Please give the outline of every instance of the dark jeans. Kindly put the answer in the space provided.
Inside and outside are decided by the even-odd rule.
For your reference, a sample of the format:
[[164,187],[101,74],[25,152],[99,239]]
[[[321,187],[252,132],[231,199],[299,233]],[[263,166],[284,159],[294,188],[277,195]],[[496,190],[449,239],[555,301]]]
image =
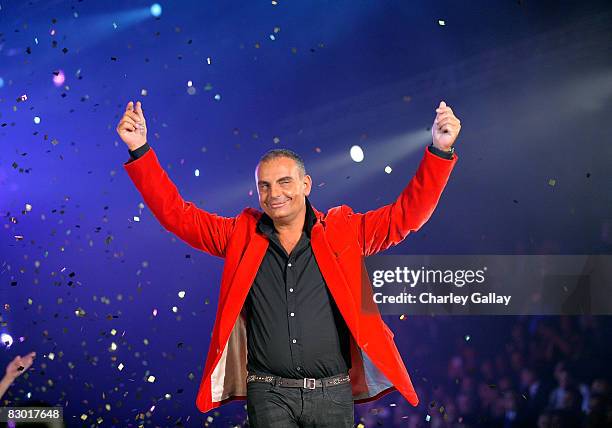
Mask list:
[[257,382],[248,382],[247,387],[247,412],[250,427],[259,428],[270,428],[309,427],[352,428],[354,424],[354,406],[350,382],[331,386],[324,386],[313,389],[296,388],[272,385],[271,383]]

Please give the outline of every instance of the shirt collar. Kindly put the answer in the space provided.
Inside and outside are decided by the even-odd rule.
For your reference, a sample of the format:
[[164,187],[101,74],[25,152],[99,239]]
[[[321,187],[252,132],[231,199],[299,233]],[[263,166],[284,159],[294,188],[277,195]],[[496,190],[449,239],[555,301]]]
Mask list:
[[[313,226],[316,224],[317,220],[315,213],[307,196],[305,196],[306,211],[306,215],[304,225],[304,230],[309,238]],[[273,221],[268,215],[264,212],[258,221],[257,226],[257,230],[265,235],[269,235],[276,232]]]

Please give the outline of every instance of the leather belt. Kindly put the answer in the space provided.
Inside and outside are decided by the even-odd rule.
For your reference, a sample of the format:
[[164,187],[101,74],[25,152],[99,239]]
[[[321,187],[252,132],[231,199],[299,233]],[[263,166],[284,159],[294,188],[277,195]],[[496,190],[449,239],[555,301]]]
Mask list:
[[247,383],[252,382],[264,382],[279,386],[310,389],[314,389],[323,385],[327,386],[331,386],[350,382],[350,376],[346,374],[337,375],[320,379],[311,378],[293,379],[270,375],[263,375],[249,374],[247,377]]

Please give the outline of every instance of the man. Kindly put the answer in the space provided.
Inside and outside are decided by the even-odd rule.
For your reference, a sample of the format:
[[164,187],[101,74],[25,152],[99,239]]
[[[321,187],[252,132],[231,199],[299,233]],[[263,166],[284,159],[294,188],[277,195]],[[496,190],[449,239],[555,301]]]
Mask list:
[[440,103],[432,129],[433,143],[426,149],[417,173],[395,202],[364,214],[354,212],[346,204],[322,213],[312,207],[308,198],[313,183],[298,155],[288,150],[272,150],[262,157],[255,172],[260,205],[264,213],[248,207],[235,217],[224,217],[201,209],[183,199],[146,141],[146,123],[140,102],[129,102],[116,130],[128,147],[131,158],[124,167],[154,215],[164,227],[195,248],[225,259],[216,318],[203,375],[196,402],[199,411],[206,412],[231,400],[246,398],[249,423],[255,427],[289,427],[306,426],[353,427],[353,404],[374,399],[396,389],[415,407],[419,400],[393,340],[393,334],[383,321],[371,297],[372,292],[363,259],[400,242],[411,232],[419,229],[431,216],[457,160],[453,146],[460,130],[460,122],[444,102]]

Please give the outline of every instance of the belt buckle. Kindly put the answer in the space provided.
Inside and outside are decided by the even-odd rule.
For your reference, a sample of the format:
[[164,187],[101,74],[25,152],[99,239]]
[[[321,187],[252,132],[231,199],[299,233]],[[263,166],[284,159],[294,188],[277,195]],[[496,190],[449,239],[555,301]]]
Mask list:
[[315,389],[316,385],[316,379],[314,378],[304,378],[304,384],[303,388],[308,389]]

